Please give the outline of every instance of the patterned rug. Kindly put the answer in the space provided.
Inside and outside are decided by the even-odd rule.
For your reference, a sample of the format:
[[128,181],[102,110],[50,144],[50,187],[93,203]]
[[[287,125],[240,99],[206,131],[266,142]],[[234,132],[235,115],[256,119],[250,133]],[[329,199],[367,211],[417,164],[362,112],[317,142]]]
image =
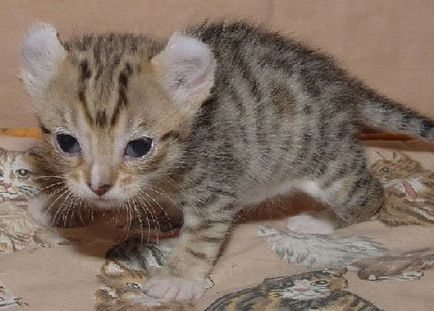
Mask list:
[[[258,235],[275,251],[276,255],[290,264],[302,265],[307,271],[303,273],[266,279],[262,283],[224,295],[208,306],[207,310],[380,310],[373,303],[347,290],[349,280],[345,277],[349,273],[355,273],[357,277],[368,282],[401,281],[413,281],[423,278],[424,270],[434,267],[434,249],[422,249],[404,252],[392,252],[378,242],[362,236],[343,237],[318,235],[302,235],[271,227],[258,227]],[[172,250],[176,241],[176,231],[169,231],[161,236],[161,243],[146,243],[132,230],[130,236],[123,241],[119,236],[111,241],[113,245],[106,253],[106,260],[99,273],[98,278],[101,285],[95,294],[96,310],[195,310],[194,304],[168,303],[148,296],[142,288],[146,282],[148,270],[160,267]],[[37,170],[26,152],[15,152],[0,150],[0,166],[2,173],[0,180],[0,255],[4,256],[25,249],[48,247],[84,242],[76,238],[68,238],[56,228],[43,226],[29,215],[27,200],[36,196],[39,190],[36,180]],[[430,225],[434,224],[433,209],[433,172],[423,169],[417,162],[402,154],[396,154],[391,160],[381,156],[371,167],[382,181],[386,190],[386,204],[377,217],[389,225],[412,223]],[[16,306],[26,306],[25,298],[17,297],[0,281],[0,309]],[[27,132],[16,132],[16,135],[31,135]],[[125,226],[121,221],[116,227],[121,228]],[[209,287],[213,287],[213,281],[209,280]]]

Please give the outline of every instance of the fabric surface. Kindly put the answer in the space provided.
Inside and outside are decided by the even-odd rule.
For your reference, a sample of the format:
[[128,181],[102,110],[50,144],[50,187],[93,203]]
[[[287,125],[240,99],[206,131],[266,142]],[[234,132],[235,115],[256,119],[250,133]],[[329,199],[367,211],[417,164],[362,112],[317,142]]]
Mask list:
[[[246,301],[268,307],[259,310],[274,310],[278,304],[284,302],[299,307],[306,303],[312,279],[319,280],[326,274],[334,273],[338,281],[329,294],[326,289],[321,289],[316,303],[334,302],[334,310],[340,310],[350,299],[376,310],[431,310],[434,300],[432,293],[434,282],[434,257],[434,226],[408,226],[388,227],[376,220],[355,225],[339,230],[327,241],[322,237],[308,236],[307,241],[297,245],[294,241],[300,238],[285,230],[286,218],[266,217],[273,205],[266,205],[266,215],[253,217],[247,213],[235,227],[222,254],[211,275],[211,288],[196,306],[176,304],[166,305],[151,300],[140,290],[140,280],[145,279],[145,274],[130,273],[139,267],[135,261],[119,255],[122,249],[132,250],[131,246],[122,243],[123,238],[112,224],[98,223],[90,227],[63,230],[50,236],[53,232],[43,235],[47,240],[39,238],[15,251],[0,255],[1,308],[26,308],[30,310],[91,310],[99,306],[101,310],[117,310],[106,306],[125,306],[133,301],[135,305],[131,310],[213,310],[224,310],[221,306],[233,306],[235,302]],[[328,272],[314,267],[309,260],[294,261],[281,250],[286,247],[305,251],[307,246],[318,240],[327,249],[326,244],[340,247],[344,251],[321,253],[317,256],[329,256],[332,263],[335,255],[345,261],[335,261],[335,268],[348,268],[349,271]],[[391,157],[394,150],[411,150],[405,153],[419,161],[427,168],[434,170],[433,146],[417,143],[383,143],[381,148],[375,146],[378,142],[368,143],[368,154],[372,162],[378,159],[377,150],[383,157]],[[292,204],[287,215],[308,208],[315,208],[317,204],[300,195],[290,201],[284,200],[279,202],[280,207]],[[33,140],[0,138],[0,147],[11,149],[25,149],[32,145]],[[157,251],[147,247],[146,260],[148,267],[157,265],[170,251],[170,247]],[[268,240],[264,232],[264,225],[279,235],[281,240],[289,239],[290,243],[280,243],[280,252],[275,248],[276,240]],[[346,239],[351,236],[352,242],[349,246],[369,250],[364,257],[354,253],[350,259],[344,252],[356,251],[338,242]],[[288,284],[302,289],[304,294],[300,295],[289,290]],[[283,279],[276,283],[276,277]]]

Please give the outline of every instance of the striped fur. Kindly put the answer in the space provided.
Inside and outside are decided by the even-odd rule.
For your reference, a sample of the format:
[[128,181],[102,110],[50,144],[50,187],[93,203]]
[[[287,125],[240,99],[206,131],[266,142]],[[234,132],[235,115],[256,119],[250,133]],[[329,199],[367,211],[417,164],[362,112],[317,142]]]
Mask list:
[[[406,132],[434,141],[434,122],[374,92],[336,66],[332,59],[299,43],[243,22],[227,23],[206,23],[186,29],[184,44],[195,40],[196,47],[190,51],[176,51],[176,45],[149,37],[126,34],[87,35],[62,43],[68,56],[58,62],[55,76],[44,88],[41,96],[34,96],[35,107],[44,133],[51,172],[65,179],[70,190],[81,199],[100,206],[105,205],[91,197],[86,185],[94,163],[107,167],[114,188],[106,195],[113,205],[124,206],[125,202],[144,203],[143,199],[159,194],[171,198],[184,212],[184,225],[180,243],[168,263],[169,275],[201,281],[213,266],[223,241],[239,208],[294,189],[301,189],[329,204],[343,225],[366,220],[376,213],[383,201],[383,191],[379,182],[368,172],[362,148],[354,136],[358,122],[369,122],[373,125]],[[202,48],[204,57],[211,64],[201,72],[213,72],[203,82],[206,86],[189,101],[177,102],[170,96],[173,90],[188,85],[182,75],[168,84],[170,63],[163,58],[194,53]],[[154,137],[155,147],[150,155],[133,161],[124,160],[122,154],[128,140],[141,135]],[[74,134],[80,142],[82,153],[73,157],[63,155],[55,146],[54,135],[59,130]],[[187,70],[199,66],[196,58],[192,59]],[[171,298],[177,299],[185,293],[181,290]],[[179,282],[168,282],[165,286],[178,286]],[[38,65],[31,63],[28,70]]]

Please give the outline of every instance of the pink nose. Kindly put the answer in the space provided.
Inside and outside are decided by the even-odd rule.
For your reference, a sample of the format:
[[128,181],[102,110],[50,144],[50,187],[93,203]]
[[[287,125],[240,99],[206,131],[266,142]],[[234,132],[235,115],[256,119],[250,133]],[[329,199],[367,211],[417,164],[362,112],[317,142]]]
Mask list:
[[99,185],[96,187],[92,187],[90,184],[89,186],[92,191],[99,196],[101,196],[108,192],[111,189],[112,185],[110,184],[102,184],[104,185]]

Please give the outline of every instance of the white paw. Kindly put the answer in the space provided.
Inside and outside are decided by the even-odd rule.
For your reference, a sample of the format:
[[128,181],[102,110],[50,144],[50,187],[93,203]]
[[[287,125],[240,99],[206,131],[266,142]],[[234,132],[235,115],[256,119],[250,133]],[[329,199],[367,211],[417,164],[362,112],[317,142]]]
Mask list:
[[163,299],[167,301],[189,301],[196,300],[202,297],[206,289],[206,281],[201,281],[191,280],[174,277],[166,276],[157,276],[150,279],[145,285],[146,293],[150,296],[157,298]]
[[51,224],[51,215],[46,211],[47,201],[48,203],[48,198],[45,194],[41,194],[29,200],[28,205],[28,211],[31,217],[37,222],[42,225],[46,226],[50,226]]
[[338,226],[337,220],[331,212],[327,211],[313,212],[315,211],[305,212],[289,218],[287,225],[288,230],[301,234],[332,234]]

